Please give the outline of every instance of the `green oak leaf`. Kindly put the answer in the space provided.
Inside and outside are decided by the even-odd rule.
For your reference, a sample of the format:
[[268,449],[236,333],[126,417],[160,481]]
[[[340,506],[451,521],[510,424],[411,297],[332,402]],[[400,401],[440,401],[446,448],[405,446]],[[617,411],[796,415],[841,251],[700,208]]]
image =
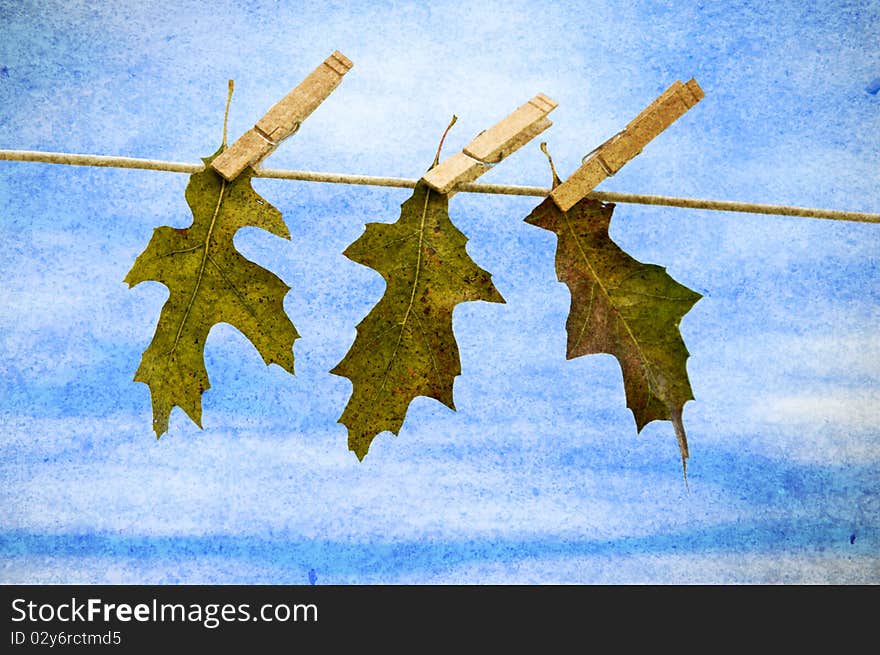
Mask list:
[[289,288],[279,277],[245,258],[234,248],[233,239],[238,229],[248,226],[259,227],[287,240],[290,235],[279,211],[258,195],[251,186],[252,172],[250,168],[232,182],[227,182],[209,166],[222,149],[204,160],[205,170],[191,176],[184,195],[193,213],[193,223],[184,230],[165,226],[155,229],[147,247],[137,259],[125,279],[130,287],[149,279],[168,286],[169,296],[162,309],[153,340],[145,351],[133,380],[147,384],[151,392],[154,429],[158,438],[167,431],[170,412],[176,404],[201,428],[201,394],[210,387],[204,361],[204,346],[210,330],[216,323],[226,323],[240,330],[254,345],[267,365],[276,363],[293,375],[293,343],[299,335],[283,308],[283,299]]
[[378,271],[387,282],[384,295],[357,327],[356,339],[345,357],[330,373],[350,378],[353,386],[352,394],[339,422],[347,426],[349,448],[362,460],[374,438],[384,430],[398,434],[411,401],[417,396],[433,397],[454,411],[453,390],[454,378],[461,373],[459,354],[452,327],[452,311],[460,302],[480,300],[503,303],[503,299],[492,283],[490,274],[475,264],[466,252],[467,239],[451,222],[448,212],[448,196],[431,190],[420,181],[411,197],[401,205],[400,219],[394,224],[369,223],[361,237],[343,252],[349,259]]
[[688,456],[687,439],[682,420],[683,405],[693,397],[686,369],[686,361],[689,355],[679,331],[680,320],[702,296],[681,285],[667,274],[665,268],[636,261],[609,238],[608,230],[614,206],[586,198],[564,213],[548,197],[524,221],[551,231],[557,234],[556,271],[559,280],[567,284],[571,294],[571,307],[567,322],[567,359],[597,353],[607,353],[616,357],[621,367],[628,406],[634,415],[638,432],[652,420],[670,420],[674,426],[684,467]]

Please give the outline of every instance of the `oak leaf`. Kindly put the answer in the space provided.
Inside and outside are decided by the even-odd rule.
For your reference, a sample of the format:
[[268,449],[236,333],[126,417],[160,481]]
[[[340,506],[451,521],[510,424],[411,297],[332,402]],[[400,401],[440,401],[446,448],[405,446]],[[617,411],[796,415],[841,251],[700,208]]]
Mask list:
[[674,427],[684,468],[688,455],[687,439],[682,420],[683,405],[694,398],[685,367],[689,354],[679,331],[680,320],[702,296],[669,277],[664,267],[639,262],[630,256],[609,238],[608,230],[614,206],[586,198],[564,213],[548,197],[524,220],[528,223],[552,231],[557,235],[556,269],[559,280],[567,284],[571,294],[571,307],[567,322],[567,359],[597,353],[607,353],[616,357],[621,367],[628,406],[634,414],[638,432],[652,420],[670,420]]
[[452,311],[460,302],[480,300],[503,303],[503,299],[491,281],[491,275],[474,263],[465,250],[467,239],[451,222],[448,212],[448,196],[431,190],[420,181],[411,197],[401,205],[400,219],[394,224],[368,223],[362,236],[343,252],[349,259],[378,271],[387,282],[384,295],[357,327],[356,339],[347,354],[331,373],[349,378],[353,385],[351,397],[339,421],[347,427],[349,448],[362,460],[373,439],[385,430],[398,434],[410,403],[417,395],[435,398],[454,411],[453,379],[461,373],[459,354],[452,327]]
[[240,228],[248,226],[259,227],[285,239],[291,237],[279,211],[258,195],[251,186],[252,170],[248,170],[229,183],[209,166],[222,149],[204,160],[205,170],[191,176],[184,196],[194,215],[190,227],[178,229],[165,226],[156,228],[146,249],[136,260],[125,280],[130,286],[149,280],[160,282],[169,288],[169,297],[162,309],[153,340],[144,353],[133,380],[147,384],[151,392],[154,429],[158,438],[167,431],[170,412],[175,405],[180,407],[201,428],[201,394],[210,387],[204,361],[204,346],[209,332],[215,324],[226,323],[237,328],[253,343],[267,365],[275,363],[293,374],[293,342],[299,335],[283,308],[283,299],[289,288],[280,278],[242,256],[233,246],[233,238]]

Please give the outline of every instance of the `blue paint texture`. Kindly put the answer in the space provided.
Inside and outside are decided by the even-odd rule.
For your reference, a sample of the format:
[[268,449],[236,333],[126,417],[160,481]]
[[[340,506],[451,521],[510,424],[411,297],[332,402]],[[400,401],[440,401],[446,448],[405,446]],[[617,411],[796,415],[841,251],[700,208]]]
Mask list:
[[[457,194],[450,202],[451,219],[469,237],[468,252],[492,277],[508,304],[465,303],[453,315],[463,370],[455,385],[456,413],[424,397],[413,402],[400,436],[380,435],[362,464],[347,450],[345,428],[337,423],[351,383],[328,372],[350,348],[357,324],[384,291],[380,276],[340,255],[370,221],[394,221],[409,191],[257,179],[256,190],[282,211],[293,238],[288,242],[248,229],[237,236],[239,250],[292,285],[285,307],[298,329],[295,377],[265,365],[245,338],[227,325],[214,327],[205,354],[212,387],[204,396],[203,432],[176,409],[163,439],[153,438],[148,389],[131,380],[168,292],[158,283],[129,288],[121,281],[157,225],[187,226],[184,174],[1,162],[0,175],[0,581],[8,583],[736,583],[880,583],[880,302],[878,225],[618,204],[610,233],[635,258],[665,266],[675,279],[705,295],[681,323],[696,400],[684,406],[691,449],[686,490],[671,425],[656,421],[638,435],[625,403],[619,366],[607,355],[564,360],[568,290],[554,277],[554,236],[522,222],[538,199]],[[275,3],[271,2],[0,2],[0,148],[134,156],[194,163],[220,142],[227,78],[237,81],[228,130],[236,137],[336,48],[355,62],[340,88],[265,163],[271,167],[416,177],[426,169],[452,113],[460,117],[446,141],[446,155],[540,91],[559,101],[546,140],[562,177],[676,79],[697,78],[707,97],[599,189],[880,212],[880,139],[870,81],[878,72],[880,6],[876,3],[496,2]],[[492,169],[484,181],[548,186],[550,171],[536,141]]]

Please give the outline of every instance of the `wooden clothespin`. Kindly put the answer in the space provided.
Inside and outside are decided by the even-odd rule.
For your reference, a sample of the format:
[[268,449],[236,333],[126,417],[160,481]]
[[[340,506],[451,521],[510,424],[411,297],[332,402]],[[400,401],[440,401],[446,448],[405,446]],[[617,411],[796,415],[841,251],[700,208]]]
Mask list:
[[705,94],[695,80],[691,79],[686,84],[677,81],[647,107],[620,132],[590,153],[579,168],[564,182],[552,190],[550,197],[562,211],[567,211],[606,178],[613,175],[625,164],[641,152],[645,145],[657,136],[702,99]]
[[353,66],[352,62],[339,51],[335,51],[286,96],[269,110],[266,115],[213,161],[211,166],[227,180],[234,180],[247,166],[256,166],[277,148],[283,140],[297,131],[301,123],[320,105],[341,82],[343,77]]
[[431,188],[441,193],[447,194],[460,184],[473,181],[502,159],[514,152],[553,124],[546,117],[559,103],[543,94],[538,94],[494,126],[476,136],[461,152],[451,156],[427,172],[421,179]]

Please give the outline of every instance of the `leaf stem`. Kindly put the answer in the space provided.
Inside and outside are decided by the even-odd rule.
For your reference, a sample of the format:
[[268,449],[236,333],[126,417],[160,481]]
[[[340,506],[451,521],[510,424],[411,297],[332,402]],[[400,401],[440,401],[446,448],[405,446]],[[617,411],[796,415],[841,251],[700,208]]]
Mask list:
[[552,177],[552,188],[556,188],[557,186],[561,184],[561,180],[558,175],[554,165],[554,163],[550,154],[547,147],[547,142],[540,142],[540,148],[547,158],[551,169]]
[[457,116],[453,114],[452,118],[445,130],[438,145],[434,160],[429,170],[435,167],[439,164],[439,160],[442,148],[446,137],[452,127],[457,121]]
[[229,110],[234,89],[234,80],[230,79],[228,82],[228,90],[225,108],[223,125],[222,140],[222,147],[225,149],[227,145],[227,130]]

